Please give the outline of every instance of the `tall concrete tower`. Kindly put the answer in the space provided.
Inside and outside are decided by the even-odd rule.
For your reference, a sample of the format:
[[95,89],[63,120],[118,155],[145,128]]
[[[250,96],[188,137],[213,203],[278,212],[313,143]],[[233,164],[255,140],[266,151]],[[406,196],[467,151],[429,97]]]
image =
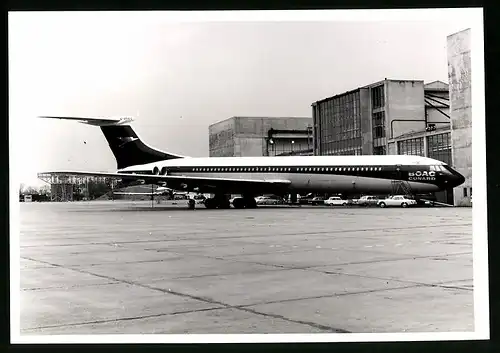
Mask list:
[[460,32],[451,35],[447,37],[448,74],[449,79],[450,101],[451,131],[451,142],[453,167],[465,177],[465,183],[454,189],[454,202],[455,206],[471,206],[472,182],[472,116],[471,111],[472,107],[471,88],[471,32],[469,28]]

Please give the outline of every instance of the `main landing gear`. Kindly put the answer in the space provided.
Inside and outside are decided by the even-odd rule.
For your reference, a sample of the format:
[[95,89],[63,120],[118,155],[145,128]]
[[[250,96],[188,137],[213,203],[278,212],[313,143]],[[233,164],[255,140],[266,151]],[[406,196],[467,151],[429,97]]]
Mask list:
[[[220,195],[216,194],[215,197],[206,199],[204,203],[207,209],[217,209],[215,208],[224,209],[230,209],[230,202],[225,194]],[[233,207],[237,209],[248,208],[256,208],[257,206],[256,202],[253,196],[246,196],[242,197],[236,198],[233,201]]]
[[230,203],[226,195],[224,194],[216,194],[215,197],[206,199],[204,203],[206,208],[211,209],[219,208],[220,209],[229,209],[230,207]]
[[256,208],[257,206],[256,202],[254,198],[254,197],[249,196],[247,197],[236,198],[233,200],[233,204],[234,208],[238,209],[249,208]]

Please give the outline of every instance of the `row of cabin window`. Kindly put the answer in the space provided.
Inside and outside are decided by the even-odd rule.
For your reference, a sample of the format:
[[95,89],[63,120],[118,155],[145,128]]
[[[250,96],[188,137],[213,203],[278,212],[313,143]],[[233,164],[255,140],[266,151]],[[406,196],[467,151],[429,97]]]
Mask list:
[[[242,167],[238,168],[193,168],[193,171],[214,172],[253,172],[290,172],[291,168],[264,167],[259,167],[247,168]],[[381,167],[322,167],[318,168],[318,167],[300,167],[295,169],[299,172],[306,172],[331,171],[329,172],[336,171],[381,171]]]

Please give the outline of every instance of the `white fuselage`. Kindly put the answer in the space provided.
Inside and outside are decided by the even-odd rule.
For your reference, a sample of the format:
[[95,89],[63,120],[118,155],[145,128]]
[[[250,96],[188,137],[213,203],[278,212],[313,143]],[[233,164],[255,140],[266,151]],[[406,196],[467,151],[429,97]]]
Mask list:
[[[309,156],[277,157],[210,157],[196,158],[192,157],[173,159],[129,167],[119,170],[119,172],[151,173],[155,174],[182,175],[186,176],[254,180],[290,180],[290,190],[316,191],[321,192],[368,192],[381,193],[390,192],[393,186],[392,180],[381,175],[397,168],[426,168],[430,166],[445,165],[443,162],[428,158],[416,156],[396,155],[392,156]],[[409,185],[415,193],[425,193],[441,190],[438,186],[432,183],[409,181]]]

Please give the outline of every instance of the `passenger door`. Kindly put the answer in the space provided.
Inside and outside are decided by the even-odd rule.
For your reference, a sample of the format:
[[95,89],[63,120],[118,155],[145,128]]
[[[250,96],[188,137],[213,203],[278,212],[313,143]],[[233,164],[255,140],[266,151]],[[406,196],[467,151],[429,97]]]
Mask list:
[[401,164],[397,164],[393,173],[393,179],[396,180],[402,180],[403,175],[402,170],[402,166]]

